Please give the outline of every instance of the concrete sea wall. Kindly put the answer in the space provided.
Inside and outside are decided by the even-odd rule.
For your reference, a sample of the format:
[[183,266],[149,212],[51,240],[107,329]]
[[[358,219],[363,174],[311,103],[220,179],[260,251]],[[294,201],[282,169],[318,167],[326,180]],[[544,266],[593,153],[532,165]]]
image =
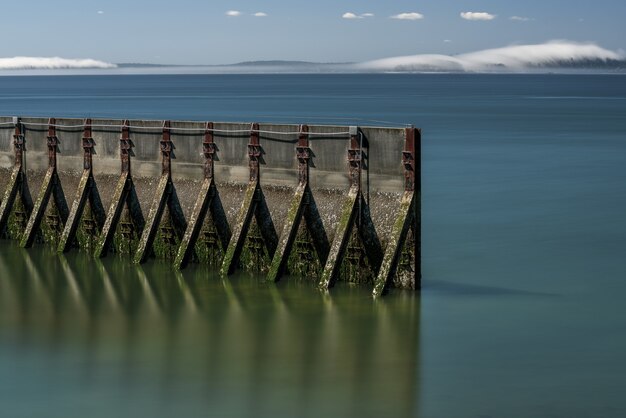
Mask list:
[[[131,221],[136,252],[144,246],[145,256],[134,258],[138,263],[153,255],[175,258],[179,267],[201,259],[197,240],[216,228],[223,231],[217,264],[230,260],[234,264],[222,268],[224,275],[246,266],[247,249],[255,248],[250,239],[257,230],[261,257],[266,261],[248,263],[269,271],[273,281],[283,274],[297,274],[291,250],[308,240],[317,254],[315,260],[305,261],[316,265],[312,277],[328,289],[338,280],[375,283],[385,266],[386,252],[392,264],[402,264],[398,250],[390,247],[405,245],[407,231],[413,235],[412,277],[402,279],[397,265],[392,265],[393,277],[384,287],[419,287],[419,203],[419,131],[411,128],[326,126],[306,126],[270,124],[230,123],[212,123],[209,130],[206,122],[93,119],[64,119],[0,117],[0,186],[4,192],[0,222],[5,236],[10,236],[10,212],[21,214],[17,218],[24,228],[34,225],[31,241],[22,236],[11,236],[27,246],[32,242],[48,242],[43,232],[55,212],[60,227],[53,245],[66,238],[70,239],[61,251],[82,245],[80,237],[86,223],[85,216],[92,216],[93,245],[104,248],[100,255],[119,251],[119,241],[103,237],[109,227],[111,236],[126,236],[116,223],[139,214],[139,220]],[[119,181],[125,169],[121,159],[124,134],[131,145],[128,176]],[[347,272],[329,267],[329,257],[336,257],[335,266],[346,265],[346,257],[362,267]],[[164,224],[174,224],[173,238],[163,241]],[[172,251],[159,251],[156,247],[159,240]],[[407,186],[409,176],[414,176],[417,186]],[[184,242],[192,249],[181,255]],[[64,199],[67,203],[66,215],[62,209]],[[410,140],[414,149],[406,151]],[[406,159],[414,159],[412,169]],[[67,222],[75,222],[74,232]],[[97,189],[95,200],[91,189]]]

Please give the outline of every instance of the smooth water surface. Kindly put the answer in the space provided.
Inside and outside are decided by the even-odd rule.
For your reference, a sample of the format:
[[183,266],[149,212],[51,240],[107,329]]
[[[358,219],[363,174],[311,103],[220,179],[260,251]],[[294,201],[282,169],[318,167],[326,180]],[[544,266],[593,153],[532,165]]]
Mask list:
[[422,237],[424,290],[421,295],[395,293],[381,302],[371,302],[365,289],[339,288],[326,297],[307,284],[288,282],[273,288],[241,275],[225,282],[199,268],[190,270],[182,277],[153,262],[138,270],[111,258],[100,264],[74,253],[63,259],[42,249],[25,252],[5,242],[0,248],[0,403],[9,416],[85,416],[135,416],[146,411],[155,416],[226,416],[619,417],[626,416],[625,384],[626,368],[626,147],[626,76],[612,75],[379,75],[288,75],[0,77],[0,114],[107,117],[378,124],[372,120],[414,124],[423,129]]

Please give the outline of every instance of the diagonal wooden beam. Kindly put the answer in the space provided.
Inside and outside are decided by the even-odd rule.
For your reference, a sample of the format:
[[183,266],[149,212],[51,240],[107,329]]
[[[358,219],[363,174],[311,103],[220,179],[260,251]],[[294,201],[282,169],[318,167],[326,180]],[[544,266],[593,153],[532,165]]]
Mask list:
[[106,256],[113,239],[115,232],[118,223],[129,196],[131,187],[133,187],[132,180],[129,172],[123,172],[120,177],[116,186],[103,228],[94,254],[98,258]]
[[244,195],[244,200],[236,221],[229,244],[226,251],[220,272],[221,275],[225,277],[233,273],[239,260],[246,238],[251,221],[256,209],[257,204],[256,199],[260,189],[259,183],[256,180],[249,183]]
[[296,238],[304,209],[305,194],[308,188],[307,183],[298,185],[293,197],[287,213],[287,217],[279,243],[275,253],[267,276],[267,280],[273,282],[277,282],[283,274],[294,242]]
[[205,217],[211,206],[216,193],[216,189],[212,178],[205,178],[203,182],[193,209],[189,222],[182,239],[174,264],[176,269],[181,269],[185,267],[193,254],[194,248],[201,230]]
[[387,293],[390,286],[397,271],[399,261],[402,254],[403,248],[408,232],[415,220],[416,211],[415,204],[415,193],[409,191],[404,193],[402,198],[399,212],[394,223],[388,245],[385,251],[383,260],[373,291],[373,297],[379,297]]
[[353,185],[350,189],[347,197],[342,207],[340,219],[335,234],[325,265],[321,278],[318,285],[321,289],[326,290],[330,289],[336,283],[345,251],[350,239],[351,232],[354,225],[357,212],[358,203],[361,197],[360,189],[359,185]]
[[169,174],[165,174],[161,176],[146,222],[137,250],[134,257],[134,262],[138,264],[145,262],[150,254],[149,251],[152,247],[164,210],[171,193],[172,184]]

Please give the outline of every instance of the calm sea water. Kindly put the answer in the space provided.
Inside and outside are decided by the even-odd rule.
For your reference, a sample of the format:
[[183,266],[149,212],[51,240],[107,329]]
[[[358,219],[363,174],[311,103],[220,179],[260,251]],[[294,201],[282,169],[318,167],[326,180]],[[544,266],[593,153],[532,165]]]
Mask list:
[[138,269],[114,258],[97,262],[77,253],[60,258],[43,247],[24,252],[8,242],[0,243],[0,415],[10,417],[210,416],[471,417],[626,417],[626,303],[626,75],[380,75],[243,75],[0,77],[0,115],[22,115],[294,122],[301,123],[413,124],[423,129],[423,291],[421,295],[403,292],[374,303],[365,289],[340,287],[325,297],[305,283],[287,282],[271,287],[243,274],[225,282],[198,267],[179,276],[155,262]]

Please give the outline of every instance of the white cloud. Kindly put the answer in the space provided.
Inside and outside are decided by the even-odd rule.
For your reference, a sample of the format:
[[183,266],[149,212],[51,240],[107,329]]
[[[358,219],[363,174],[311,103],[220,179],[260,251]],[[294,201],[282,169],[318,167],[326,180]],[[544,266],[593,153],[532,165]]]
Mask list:
[[491,14],[486,12],[461,12],[460,14],[461,18],[466,19],[464,20],[483,21],[487,21],[492,20],[496,18],[496,15]]
[[342,15],[342,18],[347,19],[358,19],[361,17],[351,12],[347,12]]
[[373,17],[376,16],[372,13],[364,13],[360,16],[365,18],[369,17]]
[[258,12],[254,13],[254,16],[257,17],[266,17],[268,16],[267,13],[261,12]]
[[442,42],[447,43],[452,43],[452,40],[448,39],[446,39]]
[[415,12],[404,12],[406,13],[402,13],[395,15],[391,16],[392,19],[405,20],[418,20],[423,19],[424,16],[422,14]]
[[98,11],[97,10],[97,14],[104,14],[104,11],[100,11],[102,10]]
[[514,21],[525,22],[532,20],[531,18],[519,16],[511,16],[509,19]]
[[230,10],[226,12],[226,15],[230,17],[237,17],[241,15],[241,12],[236,10]]
[[40,69],[73,69],[96,68],[100,68],[104,69],[117,67],[117,65],[91,59],[69,59],[57,57],[13,57],[11,58],[0,58],[0,70]]

